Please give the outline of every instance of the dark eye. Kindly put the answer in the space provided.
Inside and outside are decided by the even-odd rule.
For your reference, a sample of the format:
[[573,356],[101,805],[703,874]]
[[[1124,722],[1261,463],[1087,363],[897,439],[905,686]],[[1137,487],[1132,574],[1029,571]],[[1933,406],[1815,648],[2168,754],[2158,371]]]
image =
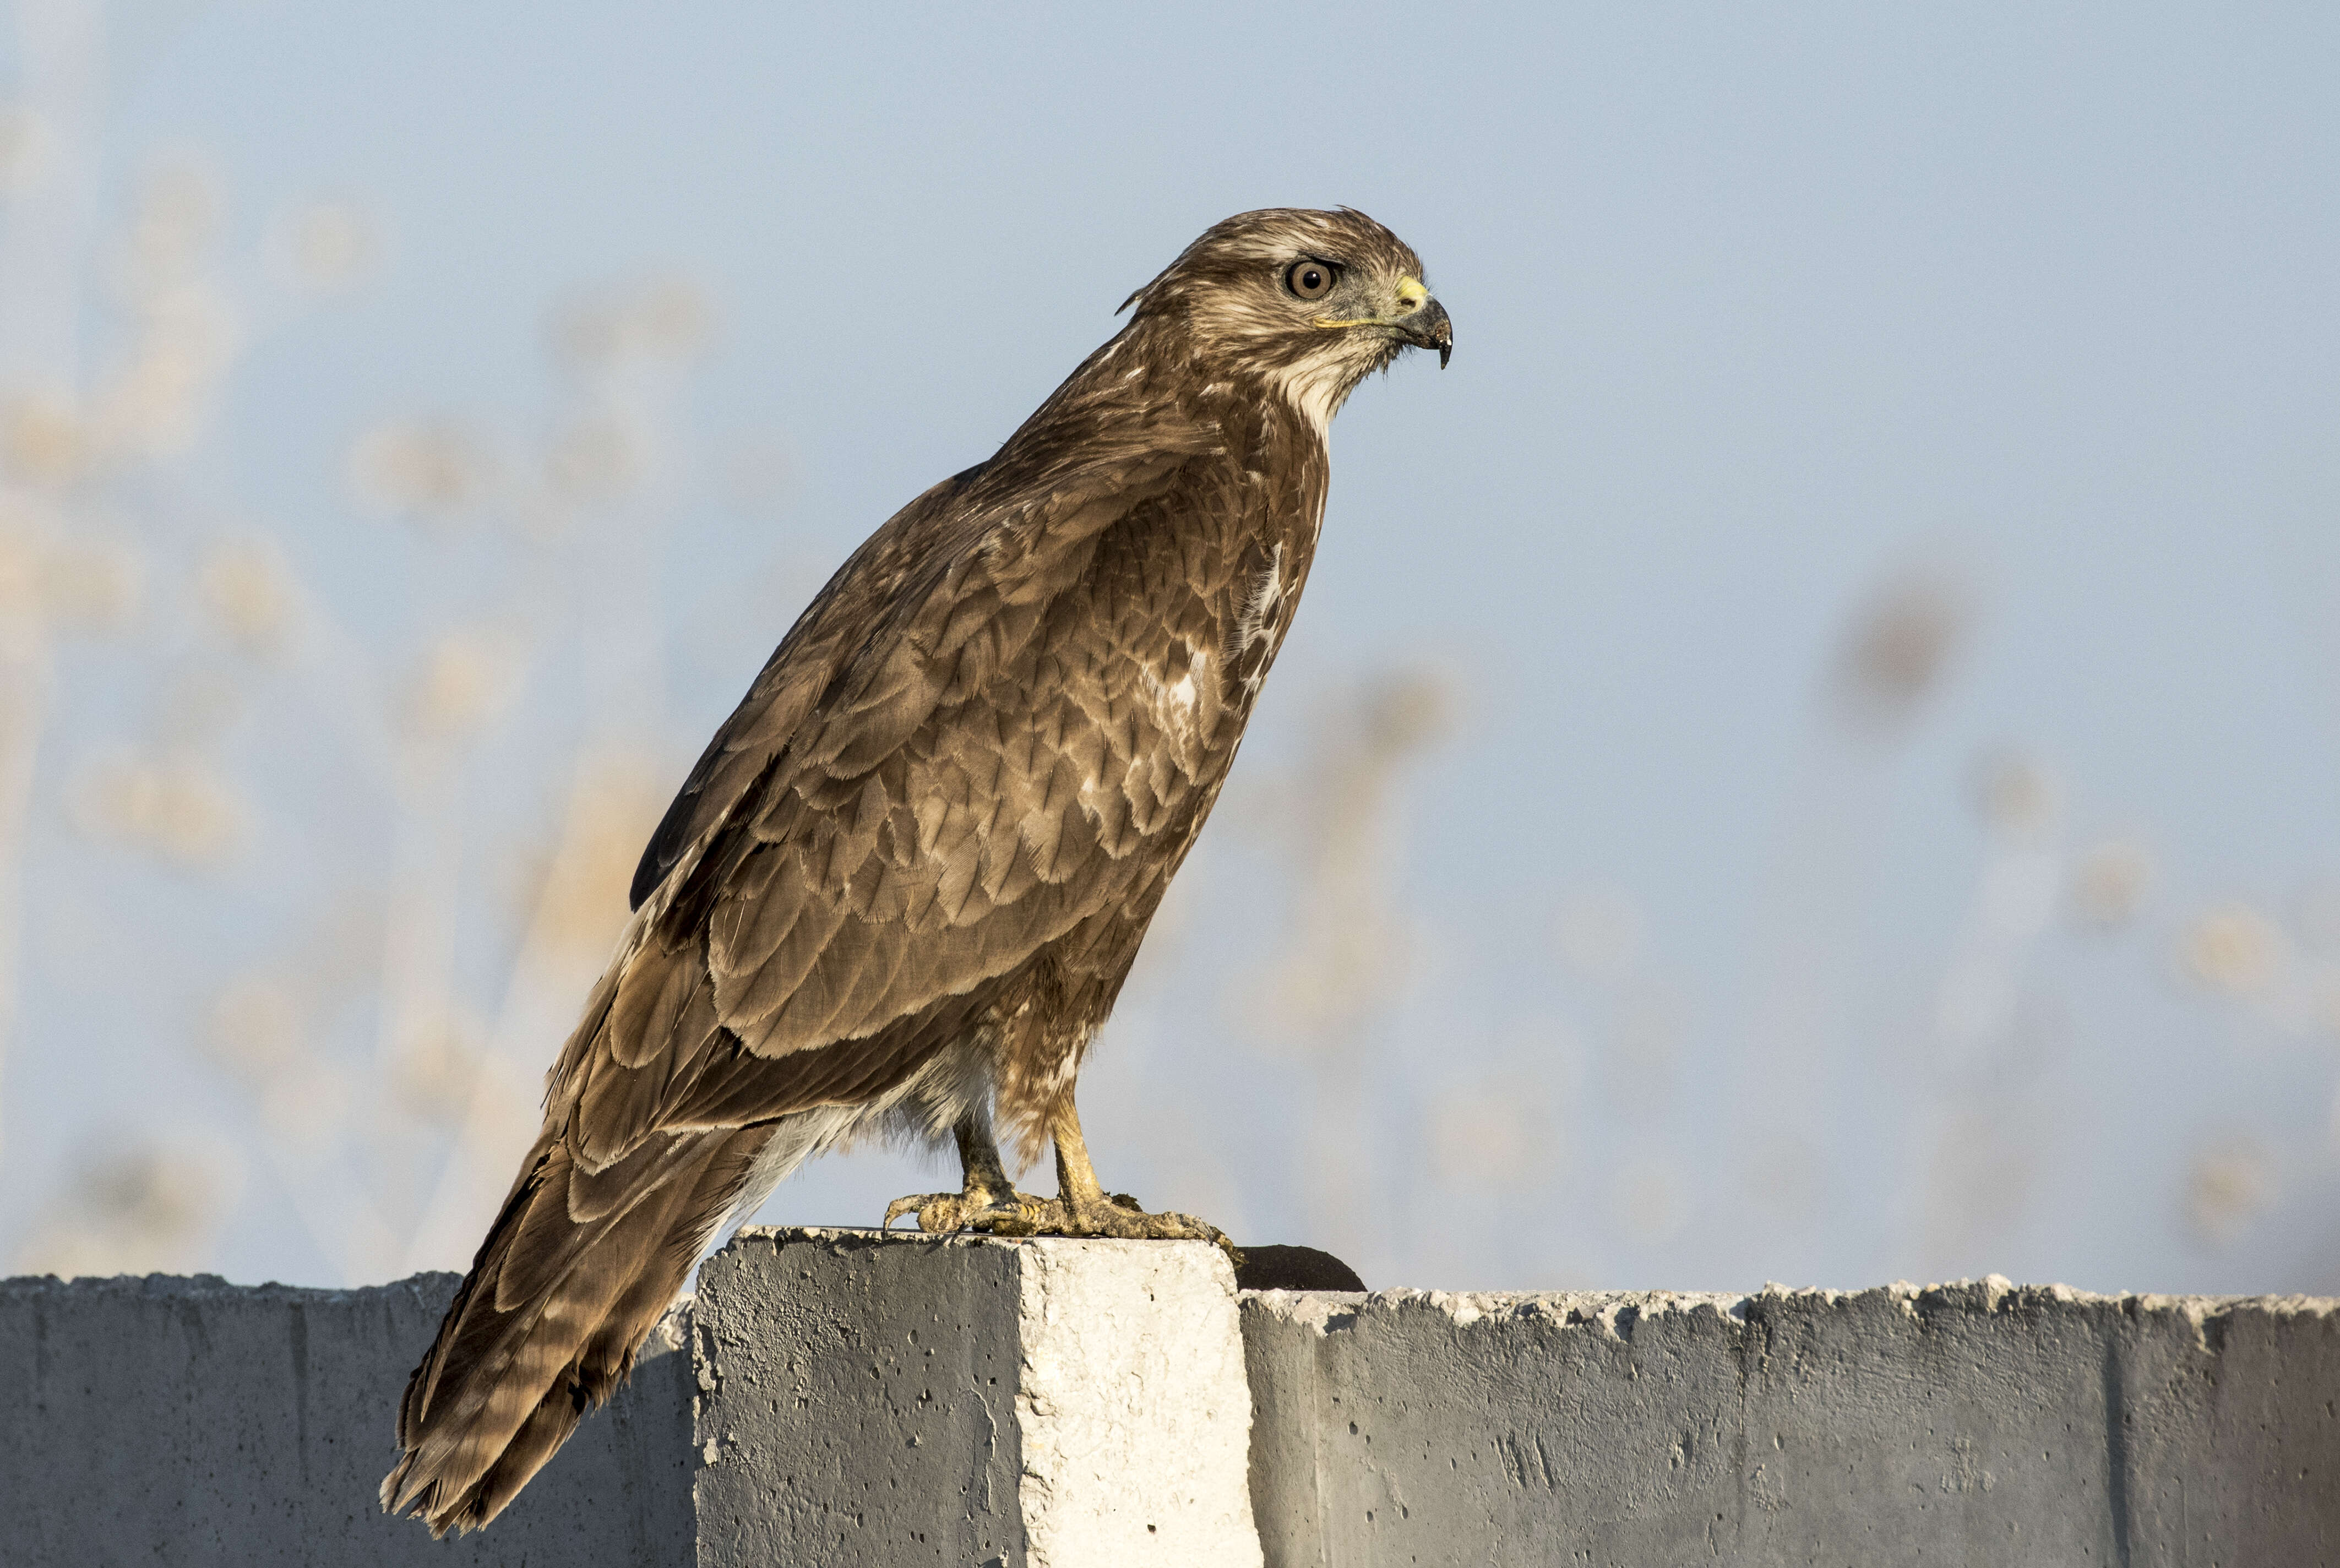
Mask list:
[[1300,299],[1313,301],[1320,299],[1329,293],[1336,278],[1335,269],[1329,263],[1314,260],[1303,260],[1293,264],[1285,273],[1285,283],[1290,292]]

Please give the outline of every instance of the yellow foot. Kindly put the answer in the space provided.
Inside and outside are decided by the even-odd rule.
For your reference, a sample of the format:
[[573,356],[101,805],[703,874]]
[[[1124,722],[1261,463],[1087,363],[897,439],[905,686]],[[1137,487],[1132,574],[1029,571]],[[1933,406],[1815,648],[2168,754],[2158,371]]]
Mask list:
[[1232,1262],[1240,1265],[1243,1256],[1223,1231],[1192,1216],[1173,1212],[1147,1213],[1134,1197],[1117,1193],[1084,1204],[1060,1198],[1038,1203],[1031,1214],[989,1226],[995,1234],[1110,1237],[1119,1239],[1168,1239],[1208,1241],[1225,1250]]
[[1173,1212],[1147,1213],[1129,1195],[1109,1195],[1086,1204],[1069,1204],[1063,1199],[1043,1199],[1014,1190],[1004,1200],[979,1187],[957,1193],[917,1195],[897,1198],[888,1205],[882,1228],[889,1228],[899,1216],[915,1212],[920,1230],[934,1236],[966,1230],[1006,1236],[1050,1236],[1126,1239],[1205,1240],[1218,1246],[1239,1266],[1243,1255],[1223,1231],[1194,1216]]
[[920,1231],[937,1236],[967,1229],[1016,1235],[1036,1234],[1023,1227],[1049,1205],[1046,1200],[1011,1190],[1004,1200],[985,1188],[971,1188],[957,1193],[917,1195],[897,1198],[888,1205],[881,1228],[889,1228],[901,1215],[915,1213]]

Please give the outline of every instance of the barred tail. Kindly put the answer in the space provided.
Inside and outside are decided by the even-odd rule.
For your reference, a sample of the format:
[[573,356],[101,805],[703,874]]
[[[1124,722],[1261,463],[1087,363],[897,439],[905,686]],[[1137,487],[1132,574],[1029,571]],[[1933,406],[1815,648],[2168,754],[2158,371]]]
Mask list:
[[656,1134],[611,1166],[589,1173],[553,1132],[539,1139],[445,1316],[434,1344],[409,1379],[397,1422],[402,1455],[380,1489],[385,1511],[419,1515],[436,1536],[480,1528],[494,1519],[567,1439],[586,1410],[604,1403],[626,1379],[640,1345],[679,1291],[701,1252],[734,1208],[773,1129],[769,1126]]

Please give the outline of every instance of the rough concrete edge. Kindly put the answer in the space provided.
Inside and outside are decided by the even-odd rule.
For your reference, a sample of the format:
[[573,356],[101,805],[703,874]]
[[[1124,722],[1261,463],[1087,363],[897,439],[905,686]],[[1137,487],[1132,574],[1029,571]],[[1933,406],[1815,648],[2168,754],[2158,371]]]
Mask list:
[[[215,1275],[163,1275],[60,1277],[55,1275],[0,1277],[0,1302],[45,1298],[69,1304],[76,1301],[132,1299],[250,1305],[293,1305],[304,1306],[354,1305],[390,1292],[451,1296],[462,1276],[451,1271],[425,1271],[384,1284],[343,1288],[295,1286],[274,1282],[253,1285],[237,1285]],[[659,1320],[636,1355],[637,1366],[688,1346],[693,1293],[685,1291]]]
[[1854,1291],[1768,1285],[1752,1295],[1670,1291],[1453,1292],[1403,1289],[1376,1292],[1244,1291],[1238,1295],[1239,1308],[1282,1319],[1322,1335],[1353,1329],[1366,1317],[1415,1311],[1436,1313],[1459,1327],[1481,1322],[1546,1323],[1559,1327],[1592,1326],[1611,1339],[1640,1319],[1705,1311],[1740,1324],[1762,1306],[1783,1303],[1837,1310],[1886,1302],[1913,1318],[1945,1310],[1989,1314],[2053,1306],[2110,1311],[2133,1318],[2168,1316],[2185,1319],[2206,1349],[2213,1349],[2207,1326],[2240,1315],[2328,1319],[2340,1313],[2340,1297],[2269,1295],[2099,1295],[2060,1285],[2020,1285],[1994,1274],[1986,1277],[1919,1286],[1907,1282]]
[[145,1298],[231,1297],[243,1301],[294,1301],[305,1304],[352,1302],[389,1290],[415,1290],[429,1283],[443,1280],[451,1296],[461,1275],[448,1271],[425,1271],[409,1276],[369,1285],[341,1287],[294,1286],[275,1282],[241,1285],[212,1274],[183,1275],[162,1274],[61,1277],[53,1274],[0,1278],[0,1296],[23,1295],[54,1292]]
[[903,1245],[1016,1247],[1031,1239],[1060,1240],[1068,1238],[1002,1236],[977,1232],[961,1232],[936,1235],[915,1230],[881,1230],[876,1227],[743,1225],[717,1249],[717,1253],[742,1242],[768,1244],[773,1246],[816,1245],[844,1250],[865,1250],[890,1245]]
[[[1455,1292],[1408,1289],[1375,1292],[1239,1291],[1237,1303],[1326,1332],[1352,1325],[1359,1314],[1414,1308],[1437,1311],[1460,1325],[1485,1319],[1546,1320],[1614,1327],[1621,1313],[1644,1317],[1707,1308],[1741,1322],[1757,1302],[1784,1301],[1833,1307],[1883,1298],[1910,1315],[1942,1305],[1996,1312],[2043,1304],[2113,1309],[2132,1316],[2178,1315],[2197,1325],[2243,1313],[2324,1318],[2340,1313],[2340,1297],[2303,1295],[2218,1295],[2154,1293],[2097,1294],[2058,1284],[2018,1285],[2000,1275],[1921,1285],[1904,1281],[1852,1291],[1769,1284],[1752,1294],[1672,1291]],[[145,1298],[230,1297],[242,1301],[351,1302],[387,1290],[416,1291],[442,1279],[450,1290],[461,1276],[449,1271],[425,1271],[396,1280],[346,1288],[235,1284],[211,1274],[59,1277],[54,1274],[0,1277],[0,1297],[72,1294]],[[901,1244],[1016,1247],[1027,1239],[966,1233],[940,1236],[871,1227],[746,1226],[729,1239],[773,1245],[820,1245],[855,1250]],[[679,1348],[695,1295],[686,1290],[659,1321],[651,1340],[666,1348]]]

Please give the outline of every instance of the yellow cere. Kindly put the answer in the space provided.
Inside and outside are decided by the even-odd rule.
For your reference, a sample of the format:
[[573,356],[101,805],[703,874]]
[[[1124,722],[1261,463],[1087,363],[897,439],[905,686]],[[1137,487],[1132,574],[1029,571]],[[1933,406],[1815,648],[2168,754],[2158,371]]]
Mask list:
[[1365,325],[1382,324],[1403,318],[1419,309],[1429,298],[1428,292],[1421,281],[1410,274],[1400,278],[1396,292],[1399,308],[1389,316],[1344,319],[1315,317],[1313,324],[1320,328],[1334,329]]

